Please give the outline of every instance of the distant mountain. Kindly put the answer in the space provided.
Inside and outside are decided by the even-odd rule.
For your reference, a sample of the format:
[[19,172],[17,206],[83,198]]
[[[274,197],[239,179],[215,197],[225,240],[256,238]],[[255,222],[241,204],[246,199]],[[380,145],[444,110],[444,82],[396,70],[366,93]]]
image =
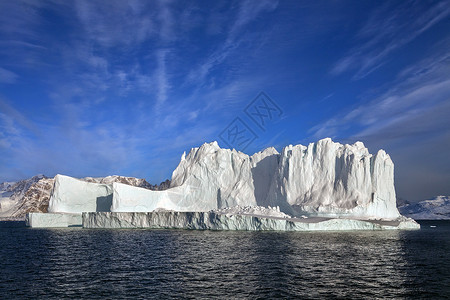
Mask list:
[[411,203],[407,200],[403,198],[397,197],[397,207],[400,207],[406,205]]
[[153,186],[144,179],[137,178],[133,177],[127,177],[115,175],[111,175],[113,176],[101,177],[97,178],[89,177],[82,178],[81,180],[89,182],[105,184],[110,184],[114,182],[118,182],[138,187],[149,189],[151,189]]
[[398,207],[401,214],[414,219],[419,220],[439,220],[450,219],[450,196],[437,196],[436,198],[428,200],[421,201],[417,203],[407,203],[403,205]]
[[[22,218],[28,211],[39,212],[46,211],[48,204],[50,192],[53,185],[53,179],[48,178],[43,175],[39,175],[17,182],[0,183],[0,217],[15,218]],[[27,211],[23,215],[22,214],[23,211]]]
[[[49,178],[43,175],[39,175],[17,182],[8,182],[0,183],[0,218],[13,219],[21,219],[29,212],[47,212],[50,196],[53,186],[54,178]],[[153,185],[149,183],[144,179],[114,175],[111,176],[95,178],[91,177],[82,178],[83,181],[97,183],[110,184],[114,182],[118,182],[133,186],[139,187],[152,190],[162,190],[167,189],[170,185],[170,180],[166,180],[159,185]]]

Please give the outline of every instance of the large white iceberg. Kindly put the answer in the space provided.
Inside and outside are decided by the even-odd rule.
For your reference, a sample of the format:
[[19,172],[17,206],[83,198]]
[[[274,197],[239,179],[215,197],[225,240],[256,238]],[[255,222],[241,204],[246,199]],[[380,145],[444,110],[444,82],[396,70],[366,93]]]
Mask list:
[[401,217],[397,209],[394,185],[394,165],[388,154],[381,150],[375,155],[370,154],[361,141],[349,146],[334,142],[330,139],[324,139],[306,146],[286,146],[280,154],[272,147],[249,156],[239,151],[219,148],[217,142],[207,143],[198,148],[193,148],[187,155],[184,153],[178,166],[173,172],[170,189],[160,191],[155,191],[114,182],[109,184],[87,183],[62,175],[55,176],[55,183],[49,206],[49,212],[58,213],[66,213],[97,212],[102,217],[114,215],[99,213],[104,212],[122,213],[139,212],[145,213],[160,210],[169,210],[179,212],[210,212],[214,210],[220,215],[220,210],[235,207],[277,207],[283,213],[293,217],[343,218],[365,220],[395,220]]

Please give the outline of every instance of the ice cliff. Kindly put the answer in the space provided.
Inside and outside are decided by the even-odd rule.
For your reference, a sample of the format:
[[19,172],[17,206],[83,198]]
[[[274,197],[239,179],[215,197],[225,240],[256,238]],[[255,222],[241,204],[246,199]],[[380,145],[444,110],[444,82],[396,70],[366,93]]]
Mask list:
[[49,212],[67,212],[72,213],[109,211],[114,212],[149,212],[159,209],[188,212],[192,211],[203,212],[237,206],[243,207],[248,206],[279,207],[282,212],[292,216],[325,217],[344,217],[364,219],[394,219],[400,216],[396,206],[396,200],[394,186],[394,165],[388,154],[381,150],[374,155],[370,154],[361,141],[351,145],[343,145],[328,138],[305,146],[300,145],[284,147],[280,154],[273,148],[268,148],[251,156],[238,151],[220,148],[216,142],[206,143],[198,148],[194,148],[187,154],[182,155],[180,163],[173,173],[170,188],[163,191],[152,191],[115,182],[111,184],[90,183],[75,181],[65,176],[57,176],[49,208]]
[[367,218],[395,218],[400,215],[396,207],[396,199],[394,185],[394,165],[389,156],[383,150],[379,150],[376,155],[371,155],[360,141],[352,145],[344,145],[334,142],[329,138],[310,144],[306,147],[301,145],[285,147],[279,157],[279,163],[276,169],[266,201],[283,207],[291,207],[296,214],[303,214],[323,216],[349,216]]
[[135,228],[168,229],[186,229],[209,230],[242,230],[263,231],[267,230],[290,231],[321,231],[362,230],[386,230],[409,229],[419,229],[419,225],[412,220],[403,217],[396,220],[388,221],[324,218],[317,217],[304,219],[288,218],[243,214],[230,214],[220,213],[216,211],[202,212],[156,211],[152,212],[86,212],[82,214],[82,223],[84,228]]

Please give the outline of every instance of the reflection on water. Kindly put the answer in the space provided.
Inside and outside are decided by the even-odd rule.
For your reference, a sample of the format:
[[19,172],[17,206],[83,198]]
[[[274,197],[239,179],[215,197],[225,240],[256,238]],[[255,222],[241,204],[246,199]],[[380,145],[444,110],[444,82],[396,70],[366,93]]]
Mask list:
[[450,222],[440,222],[436,228],[431,228],[428,223],[419,231],[333,232],[295,232],[230,232],[167,230],[95,230],[71,229],[45,230],[22,228],[0,228],[0,259],[2,263],[0,274],[0,294],[6,298],[143,298],[231,298],[235,297],[262,298],[432,298],[449,296],[450,276]]

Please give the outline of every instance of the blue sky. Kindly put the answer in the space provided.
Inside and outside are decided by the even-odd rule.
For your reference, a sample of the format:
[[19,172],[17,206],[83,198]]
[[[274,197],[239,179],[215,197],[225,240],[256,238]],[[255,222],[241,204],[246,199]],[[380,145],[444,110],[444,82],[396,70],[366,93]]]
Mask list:
[[[78,177],[116,174],[145,178],[153,184],[170,177],[183,152],[216,139],[223,148],[228,146],[220,136],[237,117],[253,132],[254,138],[242,151],[250,154],[273,145],[279,150],[287,144],[307,144],[328,136],[341,143],[365,142],[372,154],[382,147],[390,154],[396,166],[396,187],[398,196],[412,201],[450,192],[450,1],[123,1],[2,1],[0,5],[0,182],[25,178],[41,173],[51,176],[60,173]],[[283,111],[272,116],[261,129],[244,111],[262,91]]]

